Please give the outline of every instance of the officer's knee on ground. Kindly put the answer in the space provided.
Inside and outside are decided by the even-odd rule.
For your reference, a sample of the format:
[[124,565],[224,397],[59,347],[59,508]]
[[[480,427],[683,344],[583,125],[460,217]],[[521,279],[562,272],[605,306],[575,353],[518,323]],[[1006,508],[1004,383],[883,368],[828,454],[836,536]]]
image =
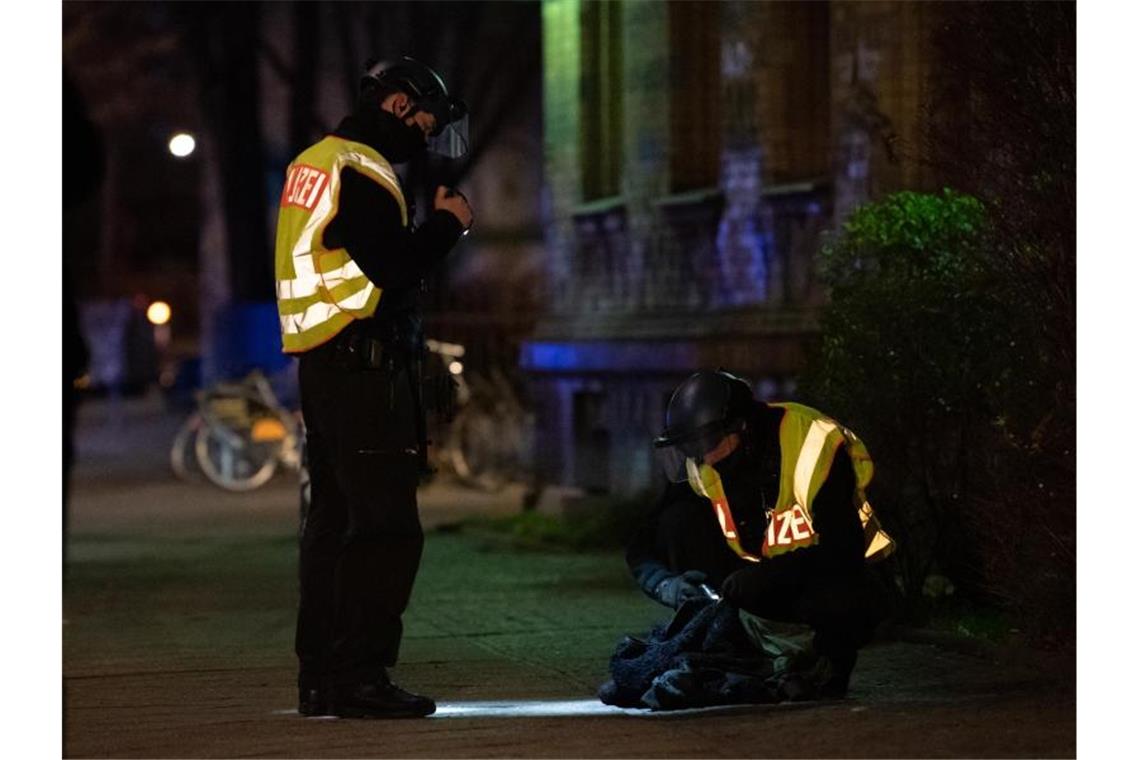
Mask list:
[[842,632],[842,637],[856,648],[866,645],[871,639],[877,626],[888,615],[888,602],[886,593],[877,577],[865,567],[862,572],[849,576],[841,576],[809,587],[801,597],[797,606],[797,615],[815,627],[835,632]]

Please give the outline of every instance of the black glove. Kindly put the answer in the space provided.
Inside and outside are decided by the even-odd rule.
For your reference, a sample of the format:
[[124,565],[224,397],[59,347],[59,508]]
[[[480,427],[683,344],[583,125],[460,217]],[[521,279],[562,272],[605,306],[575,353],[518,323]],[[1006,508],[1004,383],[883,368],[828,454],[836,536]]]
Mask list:
[[705,590],[701,588],[701,584],[705,582],[707,578],[706,574],[700,571],[691,570],[677,575],[673,575],[662,580],[655,586],[652,596],[658,601],[667,606],[676,609],[690,599],[710,598]]
[[772,563],[764,562],[740,569],[730,574],[722,584],[721,591],[723,598],[734,606],[753,612],[770,606],[770,602],[777,598],[794,598],[796,594],[793,586],[788,584],[795,578],[786,578],[787,573],[774,573]]

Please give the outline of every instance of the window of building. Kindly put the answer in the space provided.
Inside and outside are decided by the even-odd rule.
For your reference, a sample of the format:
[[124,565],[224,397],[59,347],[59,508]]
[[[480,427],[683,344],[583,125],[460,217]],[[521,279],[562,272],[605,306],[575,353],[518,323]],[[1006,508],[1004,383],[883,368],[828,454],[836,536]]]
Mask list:
[[755,87],[762,140],[765,148],[765,178],[770,185],[819,179],[830,172],[830,11],[828,2],[770,2],[757,6],[760,56]]
[[580,151],[584,202],[619,195],[621,190],[622,144],[622,87],[621,22],[622,4],[614,0],[586,0],[581,7],[581,76],[580,80],[581,116]]
[[670,189],[674,194],[718,185],[720,157],[720,3],[684,0],[669,3],[670,85]]

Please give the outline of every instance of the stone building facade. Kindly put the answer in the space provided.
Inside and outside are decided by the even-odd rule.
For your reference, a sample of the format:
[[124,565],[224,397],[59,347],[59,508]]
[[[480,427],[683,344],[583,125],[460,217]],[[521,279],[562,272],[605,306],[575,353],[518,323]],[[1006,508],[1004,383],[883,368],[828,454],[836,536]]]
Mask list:
[[914,155],[919,139],[922,94],[931,58],[926,35],[939,10],[927,3],[805,2],[687,2],[544,0],[542,8],[544,59],[544,146],[545,312],[522,355],[537,409],[536,461],[544,482],[621,495],[635,494],[657,484],[651,446],[671,388],[694,369],[724,367],[751,379],[759,398],[793,397],[818,309],[826,295],[812,272],[821,237],[860,203],[896,189],[929,187],[929,179]]

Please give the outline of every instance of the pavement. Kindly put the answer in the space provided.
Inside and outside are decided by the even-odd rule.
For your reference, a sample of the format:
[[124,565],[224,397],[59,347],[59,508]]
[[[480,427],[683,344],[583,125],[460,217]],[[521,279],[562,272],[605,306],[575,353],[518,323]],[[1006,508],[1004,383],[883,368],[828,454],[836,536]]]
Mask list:
[[420,491],[421,514],[427,533],[424,557],[408,614],[396,681],[437,698],[439,711],[427,720],[355,721],[297,716],[292,636],[296,602],[297,482],[284,474],[253,494],[227,494],[203,482],[181,483],[169,473],[165,454],[181,419],[155,398],[90,404],[81,409],[71,503],[71,534],[63,613],[64,755],[70,757],[981,757],[1075,757],[1075,664],[1071,655],[955,651],[954,647],[900,640],[882,640],[862,652],[848,699],[836,702],[734,707],[666,714],[610,709],[592,697],[606,675],[608,657],[622,634],[642,632],[664,615],[631,585],[620,554],[513,550],[455,525],[467,516],[508,514],[521,508],[521,486],[490,495],[439,482]]

